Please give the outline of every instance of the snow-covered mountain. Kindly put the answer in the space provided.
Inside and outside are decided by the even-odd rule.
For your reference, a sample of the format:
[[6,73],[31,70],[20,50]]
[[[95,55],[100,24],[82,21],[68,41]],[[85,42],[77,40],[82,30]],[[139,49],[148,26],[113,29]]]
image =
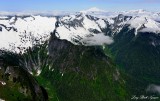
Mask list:
[[[86,15],[82,13],[79,13],[81,14],[65,16],[60,18],[59,21],[59,26],[57,30],[57,31],[60,37],[60,39],[67,39],[67,40],[75,43],[75,45],[77,41],[84,45],[91,45],[91,43],[95,45],[100,45],[104,43],[109,44],[107,43],[112,43],[112,39],[111,39],[107,36],[104,35],[104,33],[103,29],[107,28],[107,24],[106,20],[95,17],[90,15]],[[95,40],[100,37],[103,39],[101,41]],[[96,42],[93,42],[94,41]]]
[[80,11],[80,12],[88,15],[92,15],[99,18],[103,18],[114,17],[118,15],[120,13],[116,12],[113,12],[100,9],[96,7],[95,7],[85,10]]
[[81,11],[78,13],[70,14],[62,16],[53,16],[29,15],[25,16],[25,15],[14,16],[11,14],[10,16],[5,14],[0,16],[0,49],[2,50],[6,50],[14,52],[24,52],[25,48],[32,47],[36,44],[41,44],[48,40],[50,36],[50,32],[52,32],[55,28],[55,23],[58,22],[59,26],[57,29],[57,36],[61,39],[65,39],[74,43],[74,44],[93,45],[98,45],[109,44],[113,42],[112,38],[117,34],[124,28],[126,27],[130,29],[135,29],[135,35],[137,35],[139,31],[140,32],[152,32],[156,34],[160,33],[160,15],[159,13],[144,11],[146,10],[136,10],[121,12],[110,12],[96,8],[92,8],[88,10]]
[[107,11],[97,8],[98,7],[95,7],[85,10],[80,11],[80,12],[85,13],[93,13],[97,12],[98,13],[103,13],[101,12],[105,13]]
[[[97,16],[96,17],[94,12],[104,12],[103,14],[107,13],[106,12],[95,8],[93,8],[78,14],[65,16],[60,18],[59,21],[59,27],[57,30],[61,39],[66,39],[70,41],[74,41],[73,40],[81,42],[85,44],[85,41],[82,39],[87,39],[96,35],[102,33],[105,35],[111,36],[112,38],[117,34],[123,29],[126,27],[130,29],[135,29],[135,35],[137,35],[139,31],[140,32],[151,32],[156,34],[160,33],[160,15],[157,13],[150,12],[142,10],[132,11],[125,12],[121,12],[115,16],[105,15],[106,17],[107,18],[102,18]],[[134,11],[133,15],[130,14]],[[89,13],[92,12],[93,14]]]
[[7,50],[17,52],[23,51],[27,48],[39,43],[40,44],[42,43],[49,38],[49,33],[53,31],[54,27],[54,23],[56,22],[56,18],[55,17],[51,17],[33,16],[1,16],[0,19],[0,48],[4,50]]

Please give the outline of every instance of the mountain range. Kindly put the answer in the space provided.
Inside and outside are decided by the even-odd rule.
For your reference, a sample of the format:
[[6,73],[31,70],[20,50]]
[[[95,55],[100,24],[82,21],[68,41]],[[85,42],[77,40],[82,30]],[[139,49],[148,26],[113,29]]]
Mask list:
[[[11,13],[0,14],[0,48],[2,52],[1,55],[4,60],[6,59],[8,65],[16,63],[15,61],[19,61],[15,64],[20,66],[26,70],[35,77],[40,84],[44,86],[44,88],[49,88],[54,90],[47,90],[51,95],[48,96],[53,100],[58,101],[55,97],[56,96],[62,101],[75,101],[75,99],[79,101],[118,101],[131,101],[128,99],[134,95],[143,95],[150,96],[154,95],[159,97],[160,92],[160,61],[160,13],[156,12],[150,12],[143,9],[119,12],[111,12],[94,8],[78,12],[58,14],[58,15],[43,13],[23,14]],[[18,57],[17,60],[13,60],[9,61],[4,55],[10,53],[10,52]],[[85,84],[88,94],[86,97],[84,94],[83,88]],[[114,98],[109,98],[110,95],[118,96]],[[80,95],[76,92],[72,89],[76,89],[79,91]],[[100,84],[104,84],[111,87],[108,88]],[[117,82],[117,75],[120,80]],[[45,85],[45,80],[49,85]],[[106,92],[108,90],[113,93]],[[91,78],[91,83],[88,82]],[[108,93],[108,96],[103,95]],[[110,80],[108,82],[104,79]],[[99,89],[95,88],[99,86]],[[55,92],[52,95],[51,92]],[[155,101],[159,101],[159,98]],[[76,81],[77,79],[81,81]],[[74,97],[70,96],[74,95]]]
[[[101,34],[104,34],[107,38],[109,42],[110,43],[108,44],[112,43],[112,38],[117,34],[125,27],[127,26],[130,30],[135,29],[134,35],[135,34],[136,36],[138,32],[152,32],[156,34],[160,33],[160,23],[159,25],[160,20],[159,18],[160,14],[158,13],[149,12],[144,10],[133,10],[126,12],[117,12],[113,13],[102,10],[100,10],[97,8],[91,8],[91,9],[83,11],[77,12],[75,14],[60,16],[55,16],[33,15],[17,15],[13,16],[12,14],[10,15],[1,15],[0,17],[0,21],[1,41],[2,41],[0,47],[2,49],[6,49],[12,51],[19,52],[24,50],[25,48],[35,46],[33,45],[37,43],[40,44],[42,43],[49,38],[49,34],[48,33],[52,32],[55,27],[55,23],[58,19],[59,25],[59,29],[58,27],[57,31],[59,34],[60,39],[66,39],[69,41],[73,42],[77,40],[83,44],[87,43],[91,44],[87,42],[91,40],[91,43],[96,44],[92,41],[96,37],[100,38],[104,36]],[[108,43],[108,42],[103,41],[105,42],[100,42],[100,44],[107,43]],[[37,40],[33,42],[32,43],[33,40]],[[154,42],[151,44],[155,44]]]

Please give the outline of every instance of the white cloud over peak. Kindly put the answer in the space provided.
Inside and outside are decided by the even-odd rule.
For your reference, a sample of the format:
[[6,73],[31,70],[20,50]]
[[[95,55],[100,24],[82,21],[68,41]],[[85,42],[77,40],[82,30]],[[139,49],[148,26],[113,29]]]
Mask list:
[[95,35],[90,37],[86,37],[80,41],[84,42],[82,43],[85,43],[86,46],[101,45],[107,44],[108,45],[113,43],[114,42],[112,38],[108,36],[106,36],[102,33],[98,33],[100,34],[95,34]]

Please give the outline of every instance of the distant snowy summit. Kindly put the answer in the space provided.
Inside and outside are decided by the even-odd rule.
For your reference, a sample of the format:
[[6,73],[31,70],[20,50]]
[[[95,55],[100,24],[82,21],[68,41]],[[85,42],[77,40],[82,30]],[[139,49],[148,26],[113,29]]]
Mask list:
[[110,12],[96,8],[95,7],[90,9],[81,11],[79,12],[65,13],[61,14],[62,12],[57,13],[52,12],[51,14],[34,12],[35,13],[25,13],[14,13],[4,12],[0,12],[0,49],[2,50],[6,50],[14,52],[25,52],[25,51],[28,47],[32,47],[37,44],[42,44],[47,40],[48,40],[50,36],[50,32],[54,30],[57,19],[58,17],[59,26],[57,29],[58,37],[61,39],[65,39],[75,44],[90,45],[96,45],[111,44],[113,41],[114,36],[121,32],[124,28],[127,28],[131,30],[134,29],[134,32],[135,36],[140,32],[147,32],[155,34],[159,34],[160,32],[160,13],[154,12],[150,12],[145,10],[139,9],[141,10],[135,10],[119,12]]
[[146,16],[154,16],[158,15],[159,17],[160,13],[158,12],[153,12],[142,9],[135,10],[123,11],[118,11],[120,12],[116,11],[118,12],[104,10],[94,7],[86,10],[79,11],[82,13],[93,15],[97,15],[98,17],[102,17],[100,16],[105,17],[111,17],[109,16],[113,17],[118,15],[121,14],[128,16],[143,16],[141,15]]
[[95,7],[85,10],[80,11],[80,12],[84,13],[88,13],[101,12],[107,12],[107,11],[100,9],[96,7]]

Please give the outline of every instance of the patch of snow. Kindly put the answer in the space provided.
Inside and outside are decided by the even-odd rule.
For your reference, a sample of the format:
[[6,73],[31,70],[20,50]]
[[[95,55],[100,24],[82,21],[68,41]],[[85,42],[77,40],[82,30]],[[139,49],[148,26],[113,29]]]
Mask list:
[[145,21],[145,17],[137,17],[135,18],[134,18],[129,21],[128,20],[128,24],[132,25],[130,26],[136,28],[137,28],[137,26],[144,24],[145,24],[146,20]]
[[28,71],[32,76],[33,74],[34,73],[28,70]]
[[[160,23],[157,22],[150,18],[142,16],[143,17],[137,17],[132,19],[127,22],[127,23],[131,25],[131,27],[136,29],[135,35],[137,35],[138,32],[150,32],[159,33],[160,31]],[[142,28],[143,27],[145,28]],[[140,29],[141,28],[143,29]]]
[[2,81],[0,81],[0,82],[2,85],[6,85],[6,82]]
[[116,69],[116,73],[113,74],[113,76],[116,81],[120,79],[119,78],[120,74],[118,69]]
[[49,71],[51,69],[51,65],[49,65]]
[[102,31],[101,30],[98,25],[97,25],[95,21],[89,20],[85,15],[83,22],[84,25],[83,26],[87,29],[97,29],[98,31]]
[[7,74],[12,74],[11,71],[10,67],[7,67],[6,72],[5,70],[5,74],[9,73]]
[[105,21],[101,19],[97,20],[99,21],[96,21],[101,28],[106,28],[107,27]]
[[107,20],[109,24],[114,24],[114,20],[111,18],[106,18],[106,20]]
[[104,44],[102,47],[104,51],[105,47],[106,48]]
[[152,32],[156,33],[160,32],[160,23],[158,23],[155,21],[151,19],[147,19],[147,23],[145,23],[145,27],[147,27],[141,30],[143,32]]
[[41,73],[41,70],[37,70],[37,75],[38,77]]
[[160,86],[158,85],[152,84],[148,86],[146,90],[147,92],[158,93],[160,94]]
[[150,43],[155,47],[156,47],[155,43],[153,42]]
[[0,98],[0,101],[6,101],[4,100]]

